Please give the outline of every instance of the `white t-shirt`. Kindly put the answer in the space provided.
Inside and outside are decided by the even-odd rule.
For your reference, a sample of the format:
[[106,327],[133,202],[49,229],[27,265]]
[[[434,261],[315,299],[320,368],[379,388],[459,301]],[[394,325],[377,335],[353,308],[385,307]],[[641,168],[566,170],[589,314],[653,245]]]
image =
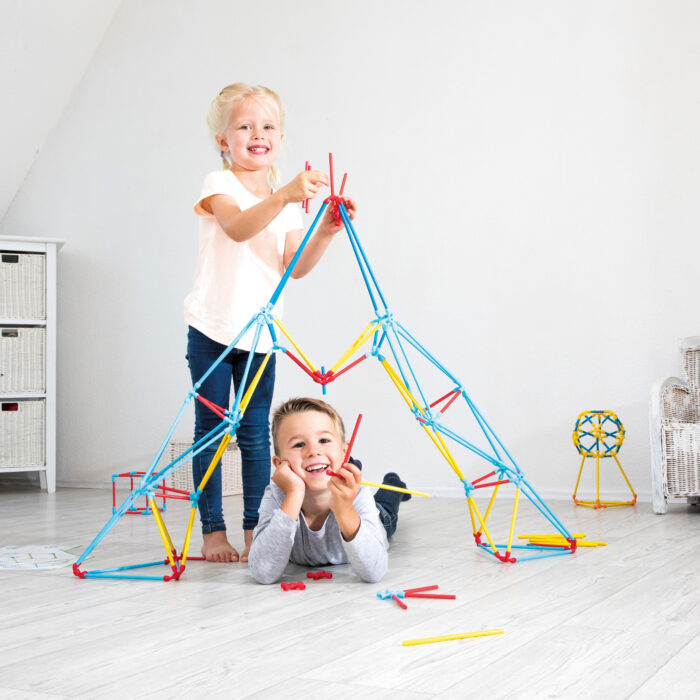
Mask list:
[[[257,313],[268,303],[284,272],[283,259],[287,232],[302,229],[301,213],[295,205],[289,204],[271,221],[265,230],[247,241],[237,242],[228,237],[214,217],[201,207],[201,201],[215,194],[224,194],[234,199],[241,210],[245,210],[262,201],[244,187],[231,170],[220,170],[208,174],[204,179],[200,197],[193,209],[200,218],[199,256],[192,290],[185,300],[185,321],[211,339],[224,345],[229,345]],[[273,346],[269,332],[264,327],[256,352],[266,352]],[[251,349],[255,333],[252,328],[235,346],[244,350]],[[283,299],[281,294],[273,311],[278,318],[282,315]]]

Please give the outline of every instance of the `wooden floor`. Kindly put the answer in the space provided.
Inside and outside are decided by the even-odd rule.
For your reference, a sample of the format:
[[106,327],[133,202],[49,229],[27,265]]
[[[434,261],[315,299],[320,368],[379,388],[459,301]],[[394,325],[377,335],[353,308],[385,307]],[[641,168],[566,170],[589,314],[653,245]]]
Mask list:
[[[697,698],[700,652],[700,509],[674,504],[665,516],[654,515],[649,504],[597,511],[560,501],[548,504],[569,529],[609,543],[607,547],[583,549],[570,556],[504,565],[475,548],[463,499],[414,499],[402,505],[399,527],[391,548],[389,571],[381,584],[362,584],[346,566],[334,567],[332,581],[309,582],[305,591],[283,592],[279,585],[261,586],[253,581],[245,565],[191,562],[181,581],[168,583],[114,580],[78,580],[70,571],[0,572],[0,698],[316,698],[573,698],[597,695],[607,698]],[[99,490],[61,489],[51,497],[35,488],[0,482],[0,545],[75,544],[86,546],[111,516],[111,493]],[[88,569],[151,561],[164,555],[152,516],[128,516],[121,521],[83,565]],[[398,589],[439,583],[441,592],[457,594],[456,600],[409,600],[406,612],[374,595],[386,587]],[[500,627],[504,635],[403,648],[401,640]],[[186,528],[187,503],[169,503],[165,521],[178,544]],[[528,503],[519,509],[518,533],[552,531]],[[511,511],[504,503],[495,507],[488,525],[505,539]],[[240,522],[240,496],[224,499],[229,527]],[[306,570],[289,565],[287,581],[302,579]]]

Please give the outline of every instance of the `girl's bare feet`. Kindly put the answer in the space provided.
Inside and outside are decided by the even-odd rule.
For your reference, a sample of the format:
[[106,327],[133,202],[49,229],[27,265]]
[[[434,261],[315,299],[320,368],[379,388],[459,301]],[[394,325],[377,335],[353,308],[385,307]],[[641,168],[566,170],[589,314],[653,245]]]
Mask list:
[[215,562],[239,562],[239,555],[237,551],[228,541],[226,535],[226,531],[217,531],[203,535],[203,545],[201,549],[202,556],[208,561]]
[[253,536],[253,530],[244,530],[244,538],[245,548],[243,552],[240,556],[240,562],[248,562],[248,557],[252,542]]

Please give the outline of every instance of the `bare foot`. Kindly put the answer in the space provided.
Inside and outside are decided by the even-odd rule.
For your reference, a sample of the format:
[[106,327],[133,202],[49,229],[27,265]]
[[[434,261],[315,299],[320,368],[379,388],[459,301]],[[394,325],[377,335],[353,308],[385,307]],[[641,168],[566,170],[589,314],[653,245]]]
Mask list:
[[239,555],[235,548],[229,543],[226,535],[226,531],[217,531],[203,535],[203,545],[200,552],[207,561],[216,562],[239,562]]
[[253,530],[244,530],[244,538],[245,548],[243,552],[240,557],[240,562],[248,562],[248,557],[252,542],[253,536]]

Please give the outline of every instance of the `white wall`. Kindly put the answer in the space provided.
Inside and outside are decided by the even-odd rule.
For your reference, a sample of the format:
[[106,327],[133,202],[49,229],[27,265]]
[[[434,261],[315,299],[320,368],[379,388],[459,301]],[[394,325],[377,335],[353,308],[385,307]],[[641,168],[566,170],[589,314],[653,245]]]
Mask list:
[[[197,225],[191,209],[204,174],[219,165],[202,121],[210,100],[226,83],[240,80],[270,85],[282,95],[288,114],[283,170],[289,178],[308,160],[323,167],[331,149],[360,208],[356,226],[393,313],[460,379],[537,489],[546,495],[570,495],[580,462],[570,440],[574,420],[583,409],[614,409],[628,430],[620,461],[640,494],[650,493],[647,403],[652,380],[679,372],[677,338],[697,333],[699,140],[700,6],[690,0],[565,2],[554,0],[499,2],[267,2],[263,9],[247,2],[123,1],[78,88],[0,226],[1,234],[50,235],[68,240],[60,258],[59,483],[106,483],[113,471],[147,466],[189,389],[181,302],[190,287],[197,248]],[[359,410],[366,414],[355,451],[373,479],[394,467],[416,488],[456,494],[461,486],[412,419],[378,365],[367,362],[329,389],[351,426]],[[319,268],[288,290],[285,323],[317,364],[331,365],[373,315],[346,241],[339,238]],[[277,398],[321,392],[279,357]],[[469,477],[485,472],[485,465],[455,451]],[[435,383],[431,399],[452,387]]]

